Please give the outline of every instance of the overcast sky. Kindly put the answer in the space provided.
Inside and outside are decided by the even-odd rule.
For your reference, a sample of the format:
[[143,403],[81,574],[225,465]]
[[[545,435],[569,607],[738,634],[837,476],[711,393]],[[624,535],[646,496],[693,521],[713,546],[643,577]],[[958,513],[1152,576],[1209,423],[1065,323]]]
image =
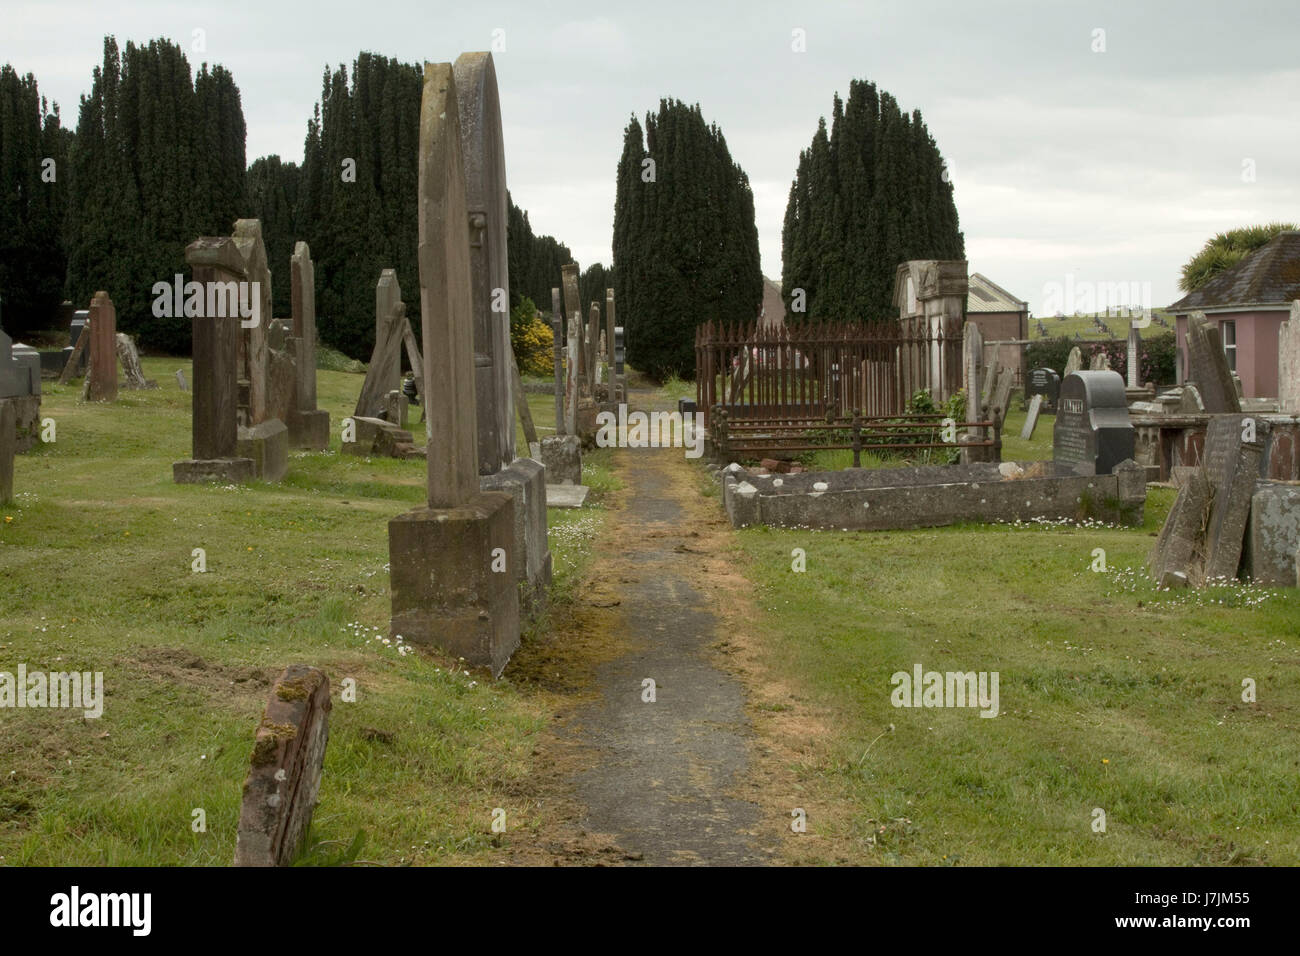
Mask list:
[[[271,152],[300,163],[306,123],[320,94],[322,72],[367,50],[411,61],[452,61],[462,51],[491,49],[495,30],[505,46],[495,57],[502,98],[509,187],[537,230],[565,241],[581,265],[610,260],[615,170],[628,115],[642,115],[666,95],[701,104],[705,118],[718,124],[753,185],[764,273],[780,279],[782,217],[799,153],[851,78],[867,78],[922,115],[950,165],[969,264],[1042,312],[1055,283],[1148,283],[1154,306],[1176,299],[1179,267],[1216,231],[1258,222],[1300,219],[1300,9],[1295,0],[1216,2],[1021,2],[783,3],[656,0],[642,3],[446,2],[253,3],[5,2],[0,60],[37,76],[42,93],[58,101],[71,126],[108,32],[122,43],[166,36],[188,49],[191,63],[220,62],[232,71],[242,94],[249,161]],[[794,30],[803,30],[807,50],[794,51]],[[195,30],[204,31],[205,52],[194,51]]]

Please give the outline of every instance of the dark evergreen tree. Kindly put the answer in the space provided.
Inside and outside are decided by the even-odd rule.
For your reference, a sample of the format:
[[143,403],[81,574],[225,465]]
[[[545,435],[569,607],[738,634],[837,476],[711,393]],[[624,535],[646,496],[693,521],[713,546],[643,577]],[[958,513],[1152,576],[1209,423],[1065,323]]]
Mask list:
[[964,241],[941,153],[918,112],[904,114],[893,97],[865,81],[853,80],[846,102],[835,95],[829,132],[823,117],[808,148],[801,153],[789,196],[783,228],[783,291],[789,320],[826,319],[873,321],[893,315],[892,297],[897,265],[910,258],[963,259]]
[[68,250],[67,291],[74,304],[84,307],[97,289],[107,290],[116,305],[119,329],[136,334],[142,346],[172,352],[189,351],[190,320],[183,316],[155,317],[152,312],[154,283],[188,272],[183,256],[186,245],[201,235],[229,235],[236,219],[245,213],[245,125],[238,91],[230,74],[221,67],[201,68],[197,84],[191,80],[190,66],[181,48],[164,39],[141,46],[129,43],[121,53],[112,37],[105,38],[103,64],[94,70],[91,93],[81,99],[78,130],[70,157],[69,196],[65,232]]
[[614,284],[619,321],[626,329],[627,362],[657,378],[694,375],[694,330],[704,320],[749,322],[757,317],[763,294],[752,191],[746,175],[731,158],[720,129],[705,122],[700,107],[663,99],[656,114],[646,114],[644,131],[634,116],[625,130],[624,149],[618,165],[614,225]]
[[67,198],[67,158],[72,134],[62,128],[58,105],[51,106],[39,94],[37,83],[31,73],[21,77],[7,64],[0,68],[0,295],[3,299],[3,323],[7,332],[15,336],[26,331],[53,327],[66,269],[66,253],[61,233]]
[[531,300],[543,314],[549,315],[551,308],[551,289],[561,286],[561,267],[573,259],[569,248],[550,235],[538,236],[533,233],[527,212],[518,207],[509,199],[507,246],[512,308],[519,305],[524,298]]
[[295,163],[282,163],[278,155],[258,158],[247,170],[247,187],[250,215],[261,220],[265,246],[273,274],[273,311],[277,317],[288,317],[291,313],[291,284],[290,261],[294,246],[300,240],[297,213],[302,170]]

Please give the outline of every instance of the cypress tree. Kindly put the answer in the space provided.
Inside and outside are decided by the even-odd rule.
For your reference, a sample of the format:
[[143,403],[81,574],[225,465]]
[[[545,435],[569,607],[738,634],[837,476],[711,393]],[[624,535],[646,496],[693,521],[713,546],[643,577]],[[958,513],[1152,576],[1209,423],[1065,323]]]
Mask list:
[[[830,129],[822,118],[808,148],[801,153],[789,195],[783,227],[782,288],[790,320],[837,319],[868,321],[891,317],[894,276],[900,262],[917,258],[951,259],[964,257],[964,241],[940,152],[917,110],[905,115],[893,97],[866,81],[852,80],[847,101],[834,96]],[[804,308],[799,310],[798,292],[802,291]]]

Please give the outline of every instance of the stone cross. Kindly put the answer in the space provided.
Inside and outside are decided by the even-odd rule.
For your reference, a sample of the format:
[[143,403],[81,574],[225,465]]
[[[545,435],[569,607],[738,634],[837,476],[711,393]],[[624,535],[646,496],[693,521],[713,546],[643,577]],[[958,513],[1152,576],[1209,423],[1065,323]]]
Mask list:
[[90,364],[87,379],[87,396],[90,401],[113,401],[117,398],[118,386],[118,365],[116,347],[116,317],[115,308],[107,292],[97,290],[90,304]]
[[452,65],[426,63],[420,122],[418,223],[422,326],[425,366],[426,433],[431,444],[427,458],[427,500],[430,508],[455,508],[479,493],[474,352],[474,320],[466,187],[461,155],[460,117]]
[[478,468],[480,476],[494,474],[514,461],[516,445],[509,326],[509,289],[507,243],[508,201],[506,187],[505,153],[497,81],[491,53],[467,51],[457,59],[453,68],[459,112],[462,155],[470,230],[470,257],[473,292]]
[[255,426],[269,419],[268,382],[267,328],[272,312],[272,298],[271,275],[264,245],[260,219],[241,219],[236,222],[233,238],[236,247],[243,258],[246,281],[256,284],[253,294],[258,296],[260,311],[256,323],[247,328],[240,321],[240,371],[248,383],[247,425]]
[[559,287],[552,287],[552,306],[551,321],[553,337],[553,358],[556,435],[566,435],[565,414],[565,381],[563,368],[565,347],[563,329],[563,314],[561,308]]

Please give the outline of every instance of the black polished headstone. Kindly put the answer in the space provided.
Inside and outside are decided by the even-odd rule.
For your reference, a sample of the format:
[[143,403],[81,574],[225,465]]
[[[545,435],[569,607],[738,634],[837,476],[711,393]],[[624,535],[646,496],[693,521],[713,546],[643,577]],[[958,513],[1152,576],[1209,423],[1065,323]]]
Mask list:
[[1062,470],[1078,474],[1108,474],[1122,461],[1135,457],[1135,433],[1130,421],[1123,378],[1116,371],[1075,371],[1062,382],[1058,398],[1053,444],[1053,460]]
[[1046,410],[1054,410],[1058,400],[1061,381],[1060,376],[1051,368],[1034,368],[1028,373],[1025,392],[1025,399],[1027,403],[1035,394],[1042,394],[1044,398],[1044,406]]

